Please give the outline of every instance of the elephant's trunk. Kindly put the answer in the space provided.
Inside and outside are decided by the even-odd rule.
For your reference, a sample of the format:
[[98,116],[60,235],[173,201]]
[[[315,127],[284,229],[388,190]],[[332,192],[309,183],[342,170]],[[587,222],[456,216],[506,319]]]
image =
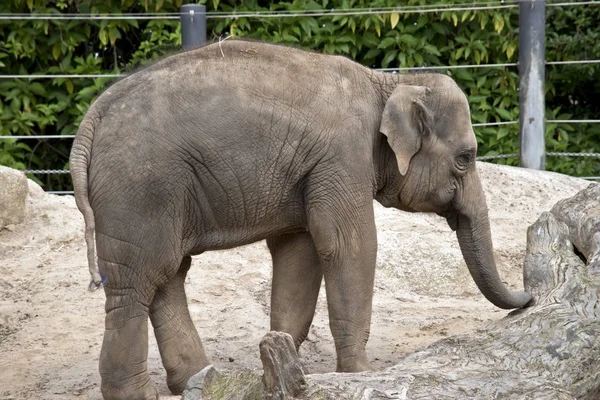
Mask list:
[[501,280],[494,259],[488,214],[484,193],[475,169],[465,178],[462,194],[463,199],[458,199],[456,206],[458,211],[456,232],[460,247],[471,275],[482,294],[492,303],[498,307],[505,309],[523,308],[532,304],[533,300],[532,296],[525,292],[511,292]]

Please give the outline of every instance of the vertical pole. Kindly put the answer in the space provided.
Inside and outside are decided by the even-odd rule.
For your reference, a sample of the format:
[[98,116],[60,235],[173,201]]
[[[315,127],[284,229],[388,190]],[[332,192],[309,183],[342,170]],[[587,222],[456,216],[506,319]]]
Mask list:
[[206,41],[206,8],[204,5],[196,4],[183,4],[180,9],[180,20],[181,26],[182,46],[184,50],[186,50],[203,45]]
[[544,87],[545,81],[545,0],[519,0],[519,67],[520,139],[520,163],[521,167],[544,170],[545,166],[545,93]]

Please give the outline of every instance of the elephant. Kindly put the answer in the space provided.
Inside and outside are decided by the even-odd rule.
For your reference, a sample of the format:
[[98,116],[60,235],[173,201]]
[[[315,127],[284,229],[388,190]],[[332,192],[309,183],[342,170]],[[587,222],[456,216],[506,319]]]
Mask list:
[[296,48],[244,40],[228,40],[171,55],[116,82],[97,98],[85,115],[73,143],[70,160],[76,203],[83,216],[92,286],[104,286],[106,319],[99,364],[102,395],[107,399],[159,398],[147,372],[148,317],[152,323],[171,392],[182,393],[188,378],[210,364],[188,311],[184,283],[193,256],[211,250],[232,248],[265,239],[273,260],[270,329],[289,333],[298,347],[306,337],[311,325],[321,283],[324,278],[330,326],[336,348],[337,372],[357,372],[371,369],[365,349],[369,334],[376,261],[377,240],[373,201],[408,212],[429,212],[443,216],[455,232],[469,271],[482,294],[495,305],[503,309],[525,308],[534,302],[530,293],[509,291],[500,278],[495,265],[487,207],[475,162],[477,147],[466,96],[451,78],[442,74],[391,74],[369,69],[347,58],[304,51]]

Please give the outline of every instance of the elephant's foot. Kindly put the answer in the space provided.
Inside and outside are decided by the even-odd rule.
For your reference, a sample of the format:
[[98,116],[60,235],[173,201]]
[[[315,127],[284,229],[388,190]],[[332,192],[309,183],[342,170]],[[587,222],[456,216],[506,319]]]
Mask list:
[[191,256],[183,258],[175,275],[165,284],[159,288],[150,306],[150,318],[154,327],[154,331],[165,370],[167,371],[167,384],[172,394],[181,394],[185,389],[188,379],[200,371],[209,364],[200,339],[193,323],[188,309],[184,286],[186,276],[191,264]]
[[102,395],[105,400],[159,400],[159,395],[157,390],[151,382],[147,373],[145,373],[143,377],[139,376],[135,377],[135,381],[129,380],[120,384],[109,382],[103,379],[101,385],[101,389]]
[[374,371],[375,369],[366,358],[366,355],[360,355],[362,356],[351,357],[340,359],[342,358],[338,358],[336,372],[351,373],[361,372],[368,371]]
[[182,363],[175,368],[167,370],[167,385],[172,394],[177,395],[182,394],[186,387],[188,380],[193,376],[197,374],[210,364],[204,360],[200,360],[188,365]]

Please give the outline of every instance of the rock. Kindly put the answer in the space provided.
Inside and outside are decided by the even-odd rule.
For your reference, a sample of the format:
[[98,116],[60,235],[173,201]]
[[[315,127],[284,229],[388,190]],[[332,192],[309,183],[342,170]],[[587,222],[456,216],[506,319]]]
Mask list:
[[41,186],[39,185],[35,182],[29,179],[28,179],[27,183],[28,185],[28,189],[29,197],[33,199],[38,199],[42,198],[47,195]]
[[268,332],[261,341],[259,346],[260,350],[260,355],[264,370],[263,383],[269,399],[280,400],[292,398],[301,394],[306,389],[306,381],[294,343],[292,338],[289,334],[281,332]]
[[219,377],[219,374],[216,370],[213,365],[208,365],[199,372],[191,377],[188,381],[185,389],[182,396],[182,400],[198,400],[202,399],[203,389],[206,385],[210,385],[215,379]]
[[21,223],[25,217],[26,209],[26,203],[28,191],[27,178],[22,172],[6,167],[0,165],[0,229],[8,225],[17,224]]
[[574,245],[585,258],[588,264],[594,265],[600,259],[600,202],[596,201],[600,198],[600,184],[594,182],[585,190],[580,191],[577,195],[559,202],[552,208],[551,213],[560,221],[564,223],[568,226],[571,233],[571,239]]

